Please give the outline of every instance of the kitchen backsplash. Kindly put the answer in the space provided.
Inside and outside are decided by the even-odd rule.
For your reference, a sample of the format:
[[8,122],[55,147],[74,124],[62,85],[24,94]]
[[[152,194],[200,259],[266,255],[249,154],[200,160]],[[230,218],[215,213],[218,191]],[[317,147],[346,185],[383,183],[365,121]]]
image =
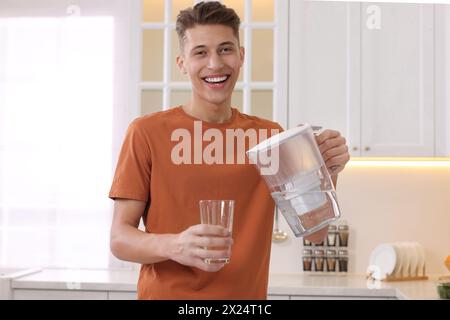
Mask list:
[[[450,250],[450,167],[355,167],[349,166],[339,177],[337,190],[338,200],[343,214],[342,219],[346,220],[351,227],[351,237],[349,237],[349,245],[352,249],[349,253],[348,273],[365,273],[367,268],[370,254],[375,247],[381,243],[400,241],[417,241],[425,247],[426,252],[427,274],[446,273],[444,261]],[[280,217],[280,227],[288,233],[288,240],[282,243],[273,243],[272,250],[270,273],[302,273],[302,240],[294,237],[284,219]]]

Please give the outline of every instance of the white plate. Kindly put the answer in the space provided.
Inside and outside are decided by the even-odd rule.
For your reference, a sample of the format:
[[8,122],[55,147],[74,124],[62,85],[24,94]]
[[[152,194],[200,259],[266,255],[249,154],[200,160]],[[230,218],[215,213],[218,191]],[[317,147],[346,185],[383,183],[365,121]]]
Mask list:
[[402,271],[401,275],[402,277],[406,277],[409,276],[410,262],[409,250],[407,244],[404,242],[400,242],[398,245],[400,249],[400,254],[402,255],[401,260],[402,258]]
[[403,252],[399,243],[398,243],[391,244],[395,250],[396,254],[396,264],[393,274],[394,272],[395,277],[401,277],[403,272]]
[[392,274],[395,268],[396,264],[396,252],[392,245],[386,244],[381,244],[374,249],[371,254],[369,262],[369,269],[372,273],[372,277],[377,280],[383,280],[387,276]]
[[407,245],[409,250],[407,251],[409,252],[410,264],[409,274],[412,278],[413,277],[418,275],[418,271],[419,253],[417,247],[416,249],[416,244],[412,242],[408,242]]
[[419,243],[416,243],[416,248],[419,256],[418,257],[418,275],[420,276],[424,276],[425,260],[425,250],[423,246]]

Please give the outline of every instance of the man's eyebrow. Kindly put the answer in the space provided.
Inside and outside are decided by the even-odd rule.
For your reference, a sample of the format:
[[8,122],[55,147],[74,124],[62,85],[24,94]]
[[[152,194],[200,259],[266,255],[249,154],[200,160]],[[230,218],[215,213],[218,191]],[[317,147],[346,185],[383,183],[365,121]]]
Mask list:
[[233,45],[234,47],[235,43],[230,41],[227,41],[222,43],[218,46],[231,45]]
[[[198,45],[191,49],[191,53],[192,52],[199,49],[203,49],[207,47],[206,45]],[[231,41],[226,41],[219,44],[219,46],[221,46],[230,45],[235,46],[235,43]]]
[[204,45],[199,45],[197,46],[192,49],[191,48],[191,52],[196,50],[199,49],[203,49],[207,47]]

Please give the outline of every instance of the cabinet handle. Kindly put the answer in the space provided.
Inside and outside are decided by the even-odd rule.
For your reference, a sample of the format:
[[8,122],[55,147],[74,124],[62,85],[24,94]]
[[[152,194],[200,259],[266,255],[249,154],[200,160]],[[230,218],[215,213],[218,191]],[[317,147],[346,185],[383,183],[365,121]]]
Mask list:
[[355,146],[351,149],[354,151],[357,151],[358,149],[359,148]]
[[367,146],[363,149],[366,151],[370,151],[370,147]]

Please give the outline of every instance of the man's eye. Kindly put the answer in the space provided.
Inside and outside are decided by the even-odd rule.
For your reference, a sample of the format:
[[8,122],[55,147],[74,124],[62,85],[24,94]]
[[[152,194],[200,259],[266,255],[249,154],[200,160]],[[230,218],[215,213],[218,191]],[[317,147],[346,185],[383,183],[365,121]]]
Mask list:
[[234,50],[230,47],[224,47],[226,48],[222,48],[221,51],[221,52],[226,53],[232,52]]
[[199,51],[194,54],[197,56],[205,55],[207,53],[204,51]]

